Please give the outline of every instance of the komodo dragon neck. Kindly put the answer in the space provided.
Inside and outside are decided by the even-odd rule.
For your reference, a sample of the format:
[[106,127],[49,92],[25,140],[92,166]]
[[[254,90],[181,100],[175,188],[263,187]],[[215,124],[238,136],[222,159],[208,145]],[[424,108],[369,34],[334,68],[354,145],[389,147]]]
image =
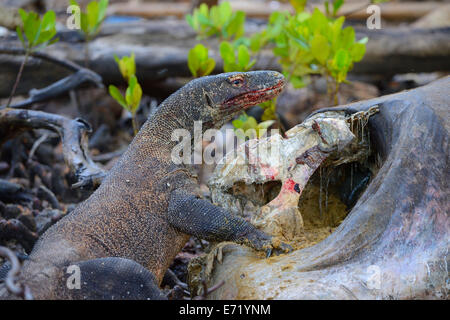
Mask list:
[[[271,71],[257,71],[246,73],[231,73],[201,78],[191,82],[164,101],[156,112],[143,126],[125,153],[112,169],[97,191],[86,201],[52,227],[39,239],[22,271],[22,280],[29,285],[36,298],[110,298],[121,294],[116,291],[125,290],[122,283],[133,283],[128,277],[134,279],[138,269],[140,274],[149,274],[143,281],[140,277],[141,288],[151,288],[144,292],[134,287],[125,291],[138,290],[134,298],[152,297],[155,290],[151,280],[158,284],[175,256],[181,249],[191,235],[210,240],[220,241],[224,240],[247,244],[258,250],[270,250],[274,246],[271,237],[256,229],[243,219],[234,216],[202,199],[196,182],[183,165],[175,165],[171,159],[171,150],[178,142],[170,139],[174,129],[187,129],[192,135],[194,121],[202,121],[203,129],[219,126],[230,119],[243,109],[274,97],[283,89],[284,79],[279,73]],[[68,291],[61,279],[66,279],[65,271],[68,266],[75,264],[79,265],[82,272],[89,270],[93,282],[77,291]],[[115,279],[129,279],[116,286],[109,283]],[[104,287],[105,292],[98,296],[99,287]],[[101,280],[108,272],[113,275],[107,279]],[[281,250],[288,248],[282,244]]]

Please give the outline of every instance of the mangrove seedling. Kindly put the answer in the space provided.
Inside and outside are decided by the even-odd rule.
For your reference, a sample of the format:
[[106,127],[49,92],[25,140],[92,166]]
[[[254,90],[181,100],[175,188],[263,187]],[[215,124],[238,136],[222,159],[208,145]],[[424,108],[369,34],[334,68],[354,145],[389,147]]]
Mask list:
[[124,97],[116,86],[112,85],[109,86],[109,92],[112,97],[126,110],[130,112],[132,116],[132,123],[134,135],[138,134],[139,128],[136,116],[140,103],[142,96],[142,89],[139,83],[135,74],[136,70],[135,59],[134,53],[132,53],[130,57],[125,56],[120,59],[115,55],[115,59],[119,67],[122,77],[127,81],[128,85]]
[[25,56],[22,62],[14,84],[6,106],[8,108],[16,91],[22,75],[24,67],[28,60],[30,54],[37,50],[40,50],[58,41],[58,39],[53,37],[57,34],[55,24],[56,26],[56,22],[55,12],[51,10],[45,13],[42,19],[36,12],[27,12],[22,9],[18,9],[22,22],[22,26],[17,27],[16,31],[25,51]]
[[188,65],[189,69],[194,77],[200,77],[209,75],[214,69],[215,65],[215,59],[208,57],[208,48],[201,44],[197,44],[194,48],[190,49],[188,56]]
[[[85,13],[80,10],[80,30],[84,36],[85,40],[85,66],[88,67],[89,55],[89,42],[100,32],[101,26],[106,16],[106,12],[108,5],[108,0],[102,0],[98,1],[91,1],[86,7]],[[75,0],[70,0],[70,4],[80,7]]]

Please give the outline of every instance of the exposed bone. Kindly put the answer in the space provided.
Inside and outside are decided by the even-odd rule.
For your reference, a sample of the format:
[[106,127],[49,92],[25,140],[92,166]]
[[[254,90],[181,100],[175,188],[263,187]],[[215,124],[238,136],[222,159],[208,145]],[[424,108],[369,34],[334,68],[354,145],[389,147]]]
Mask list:
[[[310,247],[298,250],[288,254],[265,259],[249,248],[227,243],[222,249],[222,262],[209,267],[212,272],[207,272],[207,256],[202,269],[198,258],[194,269],[190,267],[189,279],[206,278],[209,285],[225,280],[224,285],[210,295],[208,299],[408,299],[415,298],[448,299],[450,217],[448,211],[448,186],[449,132],[450,128],[448,92],[450,85],[450,76],[423,87],[332,109],[350,114],[368,110],[377,104],[380,111],[369,119],[368,128],[373,145],[379,157],[380,167],[377,173],[345,219],[334,232],[324,240]],[[190,280],[191,292],[198,292]]]
[[15,136],[25,130],[43,128],[55,131],[61,138],[63,149],[63,155],[66,163],[79,181],[72,186],[79,187],[91,185],[99,185],[105,175],[105,171],[92,161],[88,152],[88,133],[92,131],[88,123],[83,120],[78,118],[73,120],[59,115],[47,113],[39,111],[18,109],[7,108],[0,110],[0,145],[8,139]]
[[345,118],[339,114],[327,117],[318,114],[286,132],[286,139],[277,133],[268,138],[250,140],[238,147],[236,151],[228,154],[224,159],[223,163],[218,165],[209,183],[213,202],[226,207],[229,211],[233,211],[236,202],[234,197],[226,192],[235,183],[241,181],[249,185],[255,183],[264,183],[268,181],[282,181],[281,190],[277,197],[266,205],[258,209],[252,221],[257,227],[272,235],[291,240],[302,232],[303,220],[298,208],[299,198],[309,179],[314,172],[333,150],[341,150],[352,141],[354,137]]

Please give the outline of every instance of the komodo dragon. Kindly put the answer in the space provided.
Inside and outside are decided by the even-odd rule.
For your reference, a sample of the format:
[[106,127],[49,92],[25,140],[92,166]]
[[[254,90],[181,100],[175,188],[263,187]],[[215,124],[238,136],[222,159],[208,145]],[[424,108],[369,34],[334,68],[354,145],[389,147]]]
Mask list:
[[[35,299],[152,299],[165,298],[159,289],[159,285],[171,262],[192,235],[212,241],[232,241],[248,245],[258,250],[268,250],[289,251],[289,246],[283,243],[276,248],[271,236],[258,230],[249,223],[202,199],[196,178],[185,165],[175,165],[171,158],[172,149],[179,142],[171,141],[172,130],[183,128],[189,130],[193,136],[193,121],[203,121],[203,130],[214,127],[218,128],[242,110],[277,96],[282,90],[285,82],[282,75],[273,71],[256,71],[244,73],[228,73],[200,78],[192,81],[166,99],[151,118],[147,120],[124,154],[112,169],[99,188],[73,211],[44,233],[35,246],[28,260],[24,263],[19,280],[30,288]],[[72,264],[80,267],[81,283],[80,289],[68,286],[73,269],[68,269]]]

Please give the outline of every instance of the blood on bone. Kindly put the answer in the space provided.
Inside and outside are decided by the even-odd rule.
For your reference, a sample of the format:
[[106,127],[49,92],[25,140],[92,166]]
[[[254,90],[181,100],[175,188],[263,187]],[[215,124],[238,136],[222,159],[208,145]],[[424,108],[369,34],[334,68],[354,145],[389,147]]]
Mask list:
[[297,185],[297,189],[299,185],[293,180],[291,179],[287,179],[284,183],[282,187],[282,189],[288,191],[298,193],[295,186]]

